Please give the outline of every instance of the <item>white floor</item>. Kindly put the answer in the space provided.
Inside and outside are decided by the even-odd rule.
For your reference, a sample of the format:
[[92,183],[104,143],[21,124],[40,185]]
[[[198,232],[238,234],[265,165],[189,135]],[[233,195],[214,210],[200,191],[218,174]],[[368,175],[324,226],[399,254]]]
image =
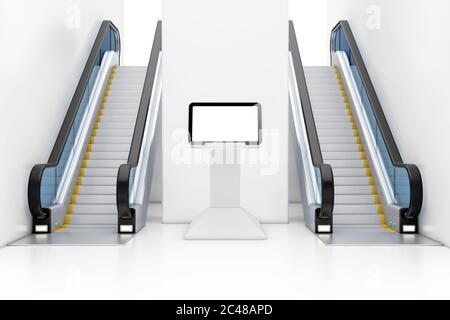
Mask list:
[[[445,247],[327,247],[305,227],[301,219],[297,218],[288,225],[277,225],[263,226],[269,238],[265,241],[186,241],[182,239],[187,225],[161,225],[155,218],[128,245],[121,247],[5,247],[0,250],[0,298],[44,299],[53,298],[186,299],[308,299],[356,298],[395,299],[450,298],[450,250]],[[152,206],[152,216],[160,210],[159,206]]]

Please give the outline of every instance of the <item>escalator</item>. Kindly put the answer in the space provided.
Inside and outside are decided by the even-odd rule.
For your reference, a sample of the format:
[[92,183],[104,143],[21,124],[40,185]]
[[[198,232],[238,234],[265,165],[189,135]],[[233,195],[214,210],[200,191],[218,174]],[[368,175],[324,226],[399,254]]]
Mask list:
[[128,157],[141,94],[145,78],[146,67],[131,67],[113,66],[96,119],[95,124],[90,136],[89,141],[71,198],[65,219],[65,225],[54,232],[72,231],[73,229],[98,227],[114,228],[117,223],[116,187],[117,173],[120,165],[126,162]]
[[334,227],[348,226],[373,227],[381,224],[388,229],[380,202],[380,197],[369,166],[365,150],[341,76],[338,67],[304,67],[305,74],[320,145],[325,162],[331,165],[333,170],[335,199],[333,213]]
[[120,66],[121,45],[119,31],[111,21],[104,21],[100,28],[47,163],[34,166],[30,175],[28,187],[28,202],[33,221],[33,235],[18,241],[15,245],[42,244],[70,245],[83,244],[123,244],[131,238],[122,235],[133,235],[145,226],[155,157],[155,146],[159,138],[160,124],[161,81],[160,70],[161,36],[161,21],[157,25],[148,67]]
[[419,216],[421,212],[423,198],[422,181],[419,169],[414,165],[404,163],[401,156],[351,29],[348,21],[340,21],[332,31],[330,48],[331,66],[303,67],[293,23],[290,23],[290,68],[289,81],[291,137],[294,144],[298,174],[302,192],[305,224],[327,244],[344,245],[362,245],[379,244],[386,245],[433,244],[428,239],[419,235]]

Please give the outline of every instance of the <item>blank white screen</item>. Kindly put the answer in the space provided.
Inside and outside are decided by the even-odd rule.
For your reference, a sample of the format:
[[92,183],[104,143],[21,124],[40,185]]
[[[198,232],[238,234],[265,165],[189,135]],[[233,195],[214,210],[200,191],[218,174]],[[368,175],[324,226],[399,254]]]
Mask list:
[[258,108],[255,106],[226,106],[222,107],[214,106],[200,106],[196,107],[194,106],[192,110],[192,142],[250,142],[257,143],[259,139],[259,121]]

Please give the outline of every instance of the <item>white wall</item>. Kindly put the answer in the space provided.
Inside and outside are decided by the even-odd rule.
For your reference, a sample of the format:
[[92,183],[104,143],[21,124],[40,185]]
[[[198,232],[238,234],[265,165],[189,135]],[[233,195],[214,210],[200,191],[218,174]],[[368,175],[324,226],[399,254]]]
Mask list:
[[[294,21],[296,29],[303,61],[305,65],[327,65],[329,62],[329,35],[330,31],[327,27],[326,11],[327,0],[289,0],[289,17]],[[162,19],[161,13],[163,0],[125,0],[124,36],[123,49],[124,47],[123,62],[127,65],[146,65],[150,54],[153,34],[157,20]],[[289,172],[289,198],[290,202],[300,202],[301,198],[299,189],[299,185],[295,172],[294,162],[292,157],[290,157]],[[157,160],[152,186],[151,196],[150,200],[153,202],[161,202],[162,196],[162,192],[161,188],[162,184],[162,168],[161,163]]]
[[[288,63],[288,18],[287,1],[275,0],[164,0],[163,5],[163,154],[163,222],[189,222],[210,205],[210,166],[204,161],[198,163],[194,160],[204,152],[190,147],[187,132],[189,103],[210,101],[223,102],[258,102],[262,104],[263,142],[260,148],[240,151],[248,155],[257,157],[257,162],[241,164],[241,206],[265,223],[287,223],[288,187],[287,171],[288,157],[287,139],[288,135],[287,67]],[[260,155],[268,156],[263,159]]]
[[0,42],[2,47],[0,51],[0,134],[2,155],[0,159],[2,171],[0,182],[0,202],[2,206],[0,213],[0,246],[29,233],[31,221],[27,201],[27,190],[28,176],[33,165],[46,162],[52,148],[85,63],[102,20],[110,18],[121,30],[123,26],[123,0],[34,0],[0,0]]
[[147,65],[150,54],[157,21],[162,18],[162,0],[124,0],[124,50],[123,61],[125,65],[133,65],[140,66]]
[[423,177],[424,187],[424,203],[421,219],[421,232],[450,246],[450,209],[448,205],[450,190],[450,151],[448,139],[450,138],[450,91],[449,86],[450,64],[450,43],[449,39],[450,23],[450,1],[443,0],[330,0],[328,6],[328,25],[330,29],[340,18],[349,20],[397,143],[404,161],[418,165]]

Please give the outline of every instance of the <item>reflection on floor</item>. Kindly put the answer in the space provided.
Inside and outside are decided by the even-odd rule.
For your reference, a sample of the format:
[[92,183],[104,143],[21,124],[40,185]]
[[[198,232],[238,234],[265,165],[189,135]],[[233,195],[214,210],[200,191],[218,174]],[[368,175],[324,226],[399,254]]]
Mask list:
[[[158,218],[153,218],[145,228],[125,246],[107,247],[5,247],[0,250],[0,298],[53,298],[182,299],[289,299],[374,298],[381,299],[450,298],[450,250],[445,247],[333,247],[325,245],[305,227],[300,218],[294,216],[290,225],[264,225],[269,240],[263,241],[186,241],[182,239],[188,225],[161,225]],[[151,215],[157,217],[161,207],[151,206]],[[299,212],[300,208],[292,206],[293,214]]]

